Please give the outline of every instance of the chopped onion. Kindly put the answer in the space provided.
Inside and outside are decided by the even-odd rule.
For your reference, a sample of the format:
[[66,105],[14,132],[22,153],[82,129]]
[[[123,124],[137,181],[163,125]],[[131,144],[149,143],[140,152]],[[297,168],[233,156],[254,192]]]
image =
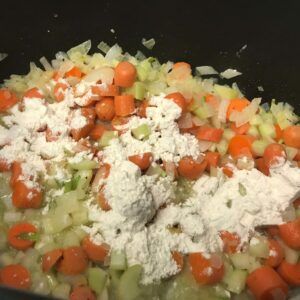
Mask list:
[[74,63],[69,60],[67,60],[61,64],[58,70],[59,75],[62,76],[68,71],[74,67]]
[[263,86],[258,86],[257,89],[259,92],[264,92],[264,90]]
[[178,127],[181,128],[189,128],[193,127],[193,122],[191,113],[187,112],[189,113],[184,114],[179,118],[178,123]]
[[106,60],[111,61],[116,60],[120,60],[122,57],[122,49],[118,44],[114,44],[116,45],[112,46],[106,54],[105,57]]
[[110,46],[106,43],[103,41],[101,41],[97,46],[97,48],[101,51],[106,54],[109,50],[110,48]]
[[232,85],[232,89],[233,89],[238,93],[237,97],[242,98],[244,96],[240,89],[239,88],[236,82],[235,81]]
[[249,122],[256,113],[259,108],[260,102],[261,102],[261,98],[254,98],[251,102],[243,111],[239,112],[235,110],[231,113],[230,117],[230,121],[235,122],[237,127],[239,127]]
[[44,56],[40,58],[40,62],[46,71],[52,71],[53,69],[51,65],[45,57]]
[[67,53],[63,52],[64,51],[60,51],[56,53],[55,58],[58,60],[63,60],[68,59],[68,57]]
[[205,119],[199,119],[198,117],[194,116],[193,115],[192,120],[194,125],[197,126],[202,126],[206,124],[207,122],[207,120]]
[[99,80],[103,83],[108,84],[112,84],[114,76],[114,71],[112,68],[108,67],[103,67],[93,70],[85,76],[83,78],[84,81],[89,82],[98,82]]
[[221,122],[225,123],[226,121],[227,110],[230,103],[230,100],[228,99],[222,99],[219,106],[218,114],[218,118]]
[[243,74],[235,69],[230,69],[230,68],[220,73],[220,76],[226,79],[230,79],[240,75]]
[[199,150],[202,152],[204,152],[208,150],[213,144],[213,143],[209,141],[204,141],[202,140],[198,142],[199,144]]
[[199,74],[200,76],[205,75],[214,75],[219,73],[211,66],[200,66],[195,68],[196,70],[196,74]]
[[83,55],[86,55],[89,51],[91,48],[91,40],[88,40],[74,47],[67,51],[67,55],[70,57],[71,56],[75,53],[79,53]]
[[146,57],[142,52],[138,50],[135,56],[136,59],[140,61],[142,61],[146,59]]
[[148,40],[147,41],[144,37],[142,40],[142,44],[148,49],[150,50],[153,49],[154,45],[155,45],[155,41],[154,38],[152,38]]
[[8,55],[9,54],[4,53],[0,53],[0,61],[4,60]]

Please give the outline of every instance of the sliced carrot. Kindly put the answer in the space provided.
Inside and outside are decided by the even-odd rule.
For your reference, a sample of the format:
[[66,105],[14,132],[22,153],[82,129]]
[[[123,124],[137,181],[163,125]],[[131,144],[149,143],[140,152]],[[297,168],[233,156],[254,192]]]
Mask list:
[[275,268],[279,266],[282,261],[284,257],[284,253],[282,248],[278,241],[274,239],[270,239],[268,240],[269,248],[269,257],[265,260],[265,264],[271,267]]
[[60,249],[55,249],[46,253],[42,256],[42,268],[44,272],[49,272],[56,264],[62,256],[63,255],[63,251]]
[[59,82],[58,81],[54,87],[53,91],[54,97],[57,102],[60,102],[64,100],[65,95],[64,91],[68,88],[68,85],[65,83]]
[[133,85],[136,78],[137,72],[135,66],[129,62],[125,61],[124,62],[120,62],[115,68],[114,83],[119,86],[122,87],[127,88],[125,87],[130,87]]
[[88,236],[84,238],[82,243],[82,247],[86,254],[89,259],[95,262],[104,262],[109,254],[110,248],[107,244],[101,243],[103,244],[97,244],[92,241],[90,237],[88,237]]
[[176,251],[172,251],[171,254],[173,259],[176,263],[179,270],[181,271],[183,269],[184,265],[184,260],[183,256],[180,252]]
[[279,235],[279,229],[277,225],[271,225],[267,227],[266,230],[269,236],[272,237],[278,237]]
[[229,253],[229,254],[237,252],[238,247],[240,243],[240,238],[236,233],[232,233],[227,231],[221,231],[220,234],[220,236],[223,242],[223,250],[225,253]]
[[207,162],[206,170],[209,171],[211,167],[217,167],[219,163],[220,159],[220,153],[216,152],[207,151],[205,154],[205,159]]
[[269,168],[273,166],[278,164],[281,160],[285,160],[286,159],[286,155],[284,147],[282,145],[274,143],[270,144],[266,147],[266,148],[263,155],[263,159],[266,166],[267,167]]
[[11,264],[1,269],[0,274],[0,282],[6,286],[18,289],[24,289],[26,290],[30,288],[31,284],[31,277],[29,272],[26,268],[19,264]]
[[171,100],[181,108],[182,112],[185,112],[187,107],[187,102],[183,95],[182,94],[178,92],[174,92],[174,93],[169,94],[164,98]]
[[96,297],[92,290],[87,286],[78,286],[74,288],[70,295],[69,300],[96,300]]
[[106,198],[105,197],[103,190],[100,190],[97,195],[97,201],[100,207],[103,211],[107,211],[111,210],[111,207],[108,202]]
[[148,152],[149,153],[144,153],[142,154],[129,156],[128,159],[135,164],[143,171],[148,169],[151,164],[153,160],[153,156],[152,153]]
[[250,101],[244,98],[237,98],[235,99],[231,99],[228,107],[226,117],[227,115],[227,120],[229,120],[230,116],[233,111],[237,111],[240,112],[244,110],[250,103]]
[[4,158],[0,158],[0,172],[7,172],[11,170],[12,166],[12,164],[8,163],[9,162],[5,159]]
[[265,163],[264,159],[262,158],[257,158],[259,159],[255,159],[256,168],[261,172],[267,176],[271,175],[270,174],[269,168]]
[[115,108],[115,112],[116,116],[125,117],[131,115],[135,110],[135,106],[134,99],[132,95],[130,95],[122,94],[124,95],[116,96],[114,102]]
[[137,114],[139,117],[146,118],[146,110],[149,106],[149,101],[145,100],[144,99],[138,109]]
[[300,206],[300,198],[298,198],[294,200],[293,203],[293,204],[295,208],[299,208]]
[[282,139],[283,135],[283,131],[279,125],[277,124],[275,124],[275,127],[276,135],[275,139],[277,142]]
[[300,248],[300,218],[280,225],[279,226],[279,234],[283,241],[291,248],[299,250]]
[[[248,287],[252,293],[253,293],[257,300],[267,300],[278,299],[285,300],[287,295],[288,290],[288,286],[278,274],[275,270],[268,266],[263,266],[251,272],[246,281]],[[277,297],[274,295],[278,295]]]
[[16,95],[8,90],[9,89],[3,88],[1,89],[0,90],[0,112],[4,112],[11,108],[13,106],[19,101]]
[[99,96],[104,97],[113,97],[119,95],[119,87],[116,85],[95,85],[97,86],[92,86],[92,93]]
[[217,267],[212,260],[212,258],[208,258],[204,257],[201,253],[191,253],[188,258],[192,274],[197,282],[201,284],[213,284],[217,283],[221,281],[224,275],[224,265],[221,261]]
[[300,125],[294,125],[286,128],[283,132],[283,137],[284,143],[288,146],[296,148],[300,148]]
[[20,162],[15,161],[14,163],[13,161],[12,168],[11,172],[12,170],[10,181],[10,186],[13,188],[16,183],[16,182],[20,180],[20,176],[22,175],[22,167]]
[[228,150],[229,154],[234,158],[238,158],[243,156],[250,157],[251,159],[252,155],[251,148],[252,142],[251,138],[249,136],[243,135],[236,135],[229,141]]
[[114,118],[115,114],[115,110],[114,101],[111,97],[104,97],[96,104],[95,109],[97,116],[100,120],[105,121],[110,121]]
[[201,140],[214,142],[218,143],[221,139],[223,134],[223,129],[216,128],[208,126],[200,126],[198,130],[196,135],[197,139]]
[[250,127],[250,126],[249,122],[246,123],[238,127],[236,126],[234,122],[233,121],[230,125],[230,127],[236,134],[241,135],[246,134],[248,131]]
[[287,261],[283,260],[279,266],[278,271],[278,272],[285,281],[289,284],[295,286],[300,286],[300,263],[292,264],[288,263]]
[[233,175],[233,169],[231,167],[227,166],[223,166],[222,168],[222,172],[228,177],[231,178]]
[[32,88],[26,91],[23,97],[26,98],[36,98],[43,99],[44,97],[42,93],[38,88],[34,87],[35,88]]
[[199,162],[195,160],[191,157],[187,156],[188,157],[183,157],[179,162],[178,169],[179,175],[180,175],[190,180],[195,180],[199,178],[203,173],[205,170],[207,165],[207,161],[204,159],[203,161]]
[[56,266],[58,272],[62,273],[66,275],[76,275],[81,273],[84,272],[88,265],[88,261],[87,256],[84,250],[80,247],[74,246],[75,247],[70,247],[63,250],[63,255],[61,259],[58,262]]
[[103,134],[107,129],[104,125],[100,124],[95,124],[94,128],[90,131],[89,136],[95,141],[99,140]]
[[83,74],[79,68],[75,66],[74,67],[65,73],[65,76],[66,78],[71,77],[75,77],[80,78],[84,75]]
[[29,188],[24,181],[18,181],[14,184],[13,188],[12,201],[13,205],[17,208],[40,208],[42,201],[42,193],[40,189],[38,188]]

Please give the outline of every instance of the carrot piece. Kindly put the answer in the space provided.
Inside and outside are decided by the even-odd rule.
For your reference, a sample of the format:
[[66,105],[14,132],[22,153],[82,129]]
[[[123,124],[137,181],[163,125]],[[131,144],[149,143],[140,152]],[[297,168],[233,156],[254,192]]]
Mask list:
[[42,193],[40,189],[38,188],[29,188],[24,181],[18,181],[14,184],[12,196],[12,201],[13,205],[17,208],[38,208],[41,206],[42,200]]
[[173,68],[174,69],[176,69],[182,67],[189,68],[191,71],[191,65],[189,63],[183,62],[176,62],[178,63],[174,63]]
[[199,162],[195,160],[191,157],[187,156],[188,157],[183,157],[179,162],[178,169],[179,175],[180,175],[190,180],[195,180],[199,178],[203,173],[204,172],[207,165],[207,161],[204,159],[203,161]]
[[217,167],[219,163],[220,157],[220,153],[216,152],[207,151],[205,154],[205,157],[204,157],[207,162],[206,170],[209,171],[210,169],[210,167]]
[[222,168],[222,172],[228,177],[231,178],[233,175],[233,171],[231,167],[227,166],[223,166]]
[[[288,290],[288,286],[278,274],[275,270],[268,266],[263,266],[258,268],[248,275],[246,282],[248,287],[252,293],[253,293],[257,300],[280,299],[284,300],[286,298]],[[279,296],[275,297],[276,293]]]
[[63,255],[63,251],[60,249],[55,249],[46,253],[42,256],[42,268],[44,272],[49,272],[56,264]]
[[298,198],[294,200],[293,203],[293,204],[295,208],[299,208],[300,206],[300,198]]
[[283,279],[289,284],[295,286],[300,286],[300,263],[292,264],[288,263],[287,261],[283,260],[279,266],[278,271],[278,272]]
[[278,124],[275,124],[275,128],[276,134],[275,140],[278,142],[281,138],[282,140],[283,135],[283,131]]
[[266,148],[263,155],[263,159],[266,166],[267,167],[269,168],[273,166],[278,164],[282,159],[286,160],[286,155],[284,147],[282,145],[274,143],[270,144],[266,147]]
[[107,244],[101,243],[103,244],[97,244],[92,241],[90,237],[89,238],[88,236],[84,238],[82,242],[82,247],[86,254],[89,259],[95,262],[104,262],[106,259],[109,253],[110,248]]
[[92,139],[96,141],[100,139],[103,134],[107,129],[104,125],[100,124],[95,124],[94,128],[90,131],[89,135],[91,138]]
[[153,158],[153,157],[152,153],[148,152],[149,153],[145,153],[136,155],[129,156],[128,158],[131,162],[135,164],[143,171],[148,169],[152,162]]
[[178,80],[184,80],[188,78],[191,74],[192,71],[191,68],[190,64],[189,64],[185,62],[178,62],[173,65],[172,71],[171,73],[175,74],[176,71],[175,79],[176,78]]
[[270,174],[269,168],[265,163],[264,159],[263,158],[259,158],[255,160],[256,168],[261,172],[267,176],[271,175]]
[[291,248],[299,250],[300,248],[300,218],[299,218],[292,221],[279,225],[279,234],[283,241]]
[[87,256],[84,250],[80,247],[74,246],[75,247],[70,247],[63,250],[63,255],[62,257],[56,265],[57,271],[66,275],[75,275],[84,272],[87,267],[88,263]]
[[2,158],[0,158],[0,172],[6,172],[11,170],[12,166],[12,164],[8,163],[6,159]]
[[219,106],[219,101],[216,96],[209,94],[208,93],[205,97],[205,102],[209,104],[214,108],[217,110]]
[[271,225],[267,227],[266,230],[269,236],[274,237],[278,237],[279,235],[279,229],[277,225]]
[[10,181],[10,186],[13,188],[16,183],[16,182],[20,180],[20,176],[22,175],[22,167],[20,162],[15,161],[14,163],[13,161],[12,168],[11,172],[12,170]]
[[171,254],[173,259],[176,263],[177,266],[180,271],[183,269],[184,265],[184,260],[183,256],[180,252],[176,251],[172,251]]
[[32,88],[26,91],[23,97],[26,98],[36,98],[43,99],[44,97],[42,93],[38,88],[34,87],[35,88]]
[[69,86],[65,83],[59,82],[58,81],[54,87],[53,91],[54,97],[57,102],[60,102],[64,100],[65,94],[64,96],[64,92],[68,87]]
[[300,148],[300,126],[298,125],[294,125],[286,128],[283,132],[283,137],[284,143],[288,146],[296,148]]
[[235,99],[231,99],[228,107],[226,115],[227,119],[228,121],[230,117],[230,116],[233,111],[237,111],[240,112],[244,110],[250,103],[250,101],[244,98],[237,98]]
[[174,92],[169,94],[164,98],[169,99],[171,100],[181,108],[182,112],[185,112],[187,107],[187,102],[183,95],[182,94],[178,92]]
[[34,240],[33,240],[22,238],[22,234],[35,233],[37,232],[37,228],[33,225],[29,223],[20,223],[13,225],[8,231],[7,238],[10,245],[12,247],[19,250],[25,250],[29,248],[34,245]]
[[198,130],[196,135],[197,139],[201,140],[214,142],[218,143],[221,139],[223,134],[223,129],[220,129],[208,126],[200,126]]
[[26,290],[30,288],[31,284],[31,277],[29,272],[26,268],[19,264],[11,264],[1,269],[0,274],[0,282],[5,285],[9,287],[20,289],[24,289]]
[[278,241],[274,239],[270,239],[268,240],[269,248],[269,257],[265,260],[265,264],[271,267],[275,268],[279,266],[282,261],[284,257],[284,253],[282,248]]
[[116,85],[95,85],[97,86],[92,86],[92,93],[99,96],[104,97],[113,97],[119,95],[119,87]]
[[145,100],[143,100],[140,106],[139,106],[137,114],[139,117],[146,118],[146,110],[148,106],[149,108],[149,101]]
[[115,97],[114,106],[115,104],[115,114],[118,116],[125,117],[130,115],[134,112],[135,108],[135,106],[134,99],[132,95],[123,95],[125,94],[118,96]]
[[4,112],[11,108],[12,107],[19,101],[16,95],[8,90],[9,89],[3,88],[1,89],[0,90],[0,112]]
[[236,233],[232,233],[227,231],[221,231],[220,234],[220,238],[222,239],[223,243],[223,250],[224,252],[229,254],[234,253],[236,252],[240,243],[240,238]]
[[111,210],[111,207],[108,202],[106,198],[105,197],[103,190],[100,190],[97,196],[97,200],[100,207],[103,211],[107,211]]
[[251,146],[252,142],[249,136],[243,135],[236,135],[229,141],[228,150],[229,154],[234,158],[238,158],[243,156],[252,157]]
[[135,66],[129,62],[125,61],[124,62],[120,62],[115,68],[114,83],[119,86],[122,87],[130,87],[133,85],[136,78],[137,71],[136,70]]
[[105,97],[97,103],[95,107],[95,110],[98,118],[103,121],[110,121],[114,118],[115,114],[115,110],[114,101],[112,98],[108,97]]
[[92,290],[87,286],[78,286],[74,288],[70,295],[69,300],[96,300],[96,297]]
[[249,122],[246,123],[238,127],[237,128],[235,124],[233,121],[230,125],[230,127],[236,134],[241,135],[246,134],[250,127],[250,126]]
[[66,78],[71,77],[75,77],[80,78],[84,75],[83,74],[79,68],[75,66],[74,67],[70,69],[70,70],[65,73],[65,76]]
[[224,275],[224,266],[222,262],[220,262],[220,265],[216,267],[212,260],[212,258],[206,258],[200,253],[191,253],[188,258],[192,274],[197,282],[201,284],[214,284],[220,282]]

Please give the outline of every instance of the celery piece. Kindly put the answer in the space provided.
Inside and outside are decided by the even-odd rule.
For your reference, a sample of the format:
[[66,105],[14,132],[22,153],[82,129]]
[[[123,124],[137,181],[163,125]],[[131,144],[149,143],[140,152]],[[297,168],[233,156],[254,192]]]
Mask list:
[[98,163],[96,161],[92,160],[85,159],[77,163],[70,163],[71,168],[78,170],[89,170],[94,169],[98,167]]
[[267,123],[263,123],[258,126],[259,131],[262,137],[268,140],[272,139],[276,137],[276,133],[275,126],[273,124]]
[[61,299],[69,299],[69,295],[71,290],[71,288],[70,284],[65,283],[61,283],[57,285],[56,285],[54,289],[52,291],[52,295],[54,298]]
[[75,246],[80,246],[80,242],[79,238],[74,232],[70,231],[68,231],[64,236],[62,242],[62,247],[65,248]]
[[146,138],[150,135],[151,131],[148,125],[147,124],[143,124],[131,130],[131,131],[134,137],[139,140],[142,140]]
[[249,252],[252,256],[260,258],[268,258],[269,254],[269,247],[267,239],[262,237],[254,237],[250,240],[249,251]]
[[247,191],[245,187],[242,183],[240,183],[238,184],[239,194],[242,196],[246,196],[247,195]]
[[223,99],[233,99],[237,97],[238,95],[237,91],[227,86],[224,86],[216,84],[215,83],[214,88],[215,92]]
[[226,129],[224,129],[223,136],[223,138],[227,140],[228,141],[230,140],[236,135],[234,131],[228,128]]
[[70,227],[72,224],[72,218],[69,216],[70,215],[61,209],[59,213],[58,211],[55,215],[49,216],[47,217],[42,220],[42,225],[45,232],[45,233],[50,234],[56,233],[60,232],[66,228]]
[[203,103],[200,107],[196,108],[193,112],[199,119],[206,119],[212,117],[215,113],[215,112],[214,108],[210,105],[206,103]]
[[4,227],[0,227],[0,250],[5,250],[5,249],[7,245],[7,236],[6,231]]
[[259,125],[263,123],[263,121],[262,117],[258,114],[255,115],[251,118],[249,122],[251,126],[252,125],[255,126]]
[[93,175],[93,171],[91,170],[79,170],[73,177],[76,182],[76,186],[74,182],[72,188],[74,189],[78,189],[87,190],[91,181]]
[[36,232],[24,232],[22,233],[17,237],[23,240],[35,241],[35,242],[39,240],[40,238],[40,234]]
[[235,253],[230,255],[230,258],[235,268],[240,269],[249,269],[255,263],[256,259],[248,253]]
[[252,125],[251,125],[247,132],[247,134],[258,138],[259,136],[260,138],[260,133],[257,127],[258,126]]
[[152,67],[151,64],[150,59],[146,59],[138,64],[136,68],[137,70],[137,76],[140,81],[144,81],[147,80],[147,79]]
[[214,291],[214,293],[218,298],[219,296],[222,300],[225,299],[230,299],[231,297],[230,292],[227,290],[226,290],[224,286],[220,284],[218,284],[213,287]]
[[156,175],[164,177],[167,175],[165,171],[159,166],[158,165],[154,166],[151,165],[146,172],[146,175],[151,176]]
[[192,187],[193,185],[193,181],[191,181],[183,177],[179,177],[177,180],[177,184],[175,194],[175,198],[173,202],[177,203],[181,203],[183,202],[191,196],[193,191]]
[[190,111],[194,111],[198,109],[202,104],[204,102],[204,98],[193,98],[191,102],[190,104],[189,102],[188,109]]
[[56,198],[57,210],[62,211],[65,213],[71,213],[79,210],[78,194],[77,191],[71,191],[69,192],[64,194]]
[[144,100],[144,97],[146,92],[146,88],[144,84],[145,83],[139,82],[138,81],[134,83],[133,88],[133,94],[135,99],[138,100]]
[[273,99],[270,110],[274,117],[276,121],[279,125],[281,129],[284,129],[291,125],[295,124],[300,121],[299,120],[299,116],[298,116],[294,113],[294,109],[290,104],[281,102],[276,104],[274,100]]
[[80,210],[75,212],[71,213],[71,216],[73,221],[73,225],[79,225],[86,224],[88,221],[88,212],[86,208],[84,207],[83,206]]
[[21,260],[21,264],[25,267],[32,271],[38,269],[39,267],[40,259],[40,255],[39,251],[33,248],[29,248],[25,253],[25,254]]
[[101,137],[99,141],[99,145],[100,147],[104,147],[109,146],[111,140],[118,137],[118,135],[117,131],[105,131]]
[[291,264],[296,264],[298,262],[300,254],[300,252],[287,246],[283,241],[279,239],[278,241],[282,247],[284,252],[284,256],[286,261]]
[[48,281],[48,284],[52,291],[55,287],[56,285],[57,287],[58,282],[56,277],[52,274],[50,273],[49,275],[49,272],[46,276]]
[[127,265],[126,256],[124,252],[124,251],[117,250],[113,250],[111,253],[110,260],[110,268],[114,270],[125,270]]
[[88,282],[89,285],[91,289],[97,293],[99,296],[103,290],[107,281],[107,279],[108,277],[106,272],[100,268],[96,267],[92,268],[89,268],[87,272]]
[[67,193],[73,190],[72,185],[73,187],[72,180],[67,180],[69,181],[64,182],[64,193]]
[[230,274],[227,280],[227,289],[232,292],[238,294],[245,288],[246,280],[248,274],[247,271],[243,270],[240,270],[236,269]]
[[12,192],[9,183],[10,177],[10,173],[5,172],[0,174],[0,197],[5,196],[7,196],[11,194]]
[[269,143],[270,142],[268,142],[264,140],[255,140],[252,144],[252,149],[255,155],[256,154],[258,156],[263,156],[265,150]]
[[217,150],[222,156],[226,154],[228,149],[228,141],[225,139],[221,139],[221,140],[216,146]]

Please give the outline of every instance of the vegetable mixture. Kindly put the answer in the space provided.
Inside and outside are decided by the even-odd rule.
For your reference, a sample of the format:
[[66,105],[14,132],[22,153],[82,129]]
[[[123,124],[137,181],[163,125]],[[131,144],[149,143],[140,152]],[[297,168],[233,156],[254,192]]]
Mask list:
[[[161,64],[156,58],[146,58],[140,51],[135,57],[123,52],[117,44],[111,48],[103,42],[99,44],[100,53],[88,54],[92,44],[88,41],[65,52],[59,52],[51,63],[41,58],[42,69],[31,62],[29,72],[26,76],[14,75],[5,80],[0,92],[1,131],[14,126],[6,121],[14,109],[22,111],[25,99],[40,99],[46,106],[51,103],[67,101],[69,91],[79,95],[81,100],[70,108],[70,114],[79,115],[68,133],[73,143],[74,148],[64,150],[67,159],[83,151],[89,151],[92,155],[81,160],[66,161],[64,167],[69,176],[68,180],[59,180],[55,161],[48,165],[45,171],[27,175],[22,159],[11,162],[7,157],[0,156],[0,282],[4,285],[62,299],[80,300],[105,299],[127,300],[142,299],[275,299],[287,299],[290,287],[300,286],[300,197],[291,204],[292,217],[287,223],[259,228],[252,235],[251,242],[240,244],[240,238],[235,232],[221,231],[219,235],[223,242],[223,251],[209,256],[199,252],[184,255],[178,251],[173,251],[172,256],[178,267],[178,273],[170,278],[148,285],[142,285],[140,281],[143,265],[127,265],[125,253],[111,251],[110,245],[96,243],[82,227],[91,225],[85,204],[88,199],[98,203],[98,210],[109,211],[111,206],[104,192],[105,181],[110,172],[110,165],[101,161],[101,151],[122,134],[126,123],[134,116],[146,117],[150,96],[163,94],[181,108],[181,115],[177,122],[181,133],[189,133],[198,139],[202,154],[198,159],[188,156],[181,158],[177,164],[164,161],[153,161],[152,153],[131,156],[127,159],[139,167],[142,173],[151,176],[171,176],[176,185],[175,202],[179,205],[191,195],[193,182],[205,174],[212,176],[224,176],[225,180],[234,176],[235,170],[256,168],[268,177],[271,168],[287,160],[296,168],[300,168],[300,131],[299,118],[288,103],[273,101],[269,104],[261,104],[261,99],[256,98],[251,101],[245,97],[235,84],[231,87],[193,73],[190,64],[183,62]],[[139,141],[147,139],[151,129],[145,124],[133,129],[131,135]],[[57,145],[61,132],[45,127],[37,130],[44,133],[47,141]],[[93,93],[88,93],[80,88],[82,82],[88,83]],[[247,193],[244,186],[239,185],[240,195]],[[176,234],[182,229],[173,227],[169,230]],[[1,140],[1,148],[8,144]]]

